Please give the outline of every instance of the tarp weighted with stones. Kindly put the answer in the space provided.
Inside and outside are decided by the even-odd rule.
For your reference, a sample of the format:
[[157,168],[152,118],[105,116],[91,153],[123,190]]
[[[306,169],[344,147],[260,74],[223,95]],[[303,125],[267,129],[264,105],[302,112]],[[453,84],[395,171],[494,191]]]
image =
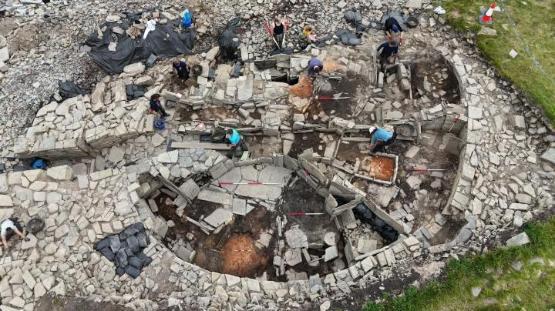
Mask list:
[[[182,54],[191,54],[195,44],[196,34],[194,30],[190,28],[184,29],[181,26],[181,20],[179,19],[163,24],[156,24],[156,28],[148,34],[147,38],[143,40],[140,35],[135,39],[128,36],[126,32],[120,34],[113,31],[114,26],[125,30],[131,26],[140,14],[128,15],[128,18],[121,23],[106,22],[101,28],[103,31],[100,37],[96,32],[90,35],[85,44],[91,47],[89,54],[95,63],[100,66],[103,70],[111,74],[121,73],[126,65],[146,60],[152,55],[163,58],[172,57]],[[118,42],[115,51],[110,51],[108,48],[111,42]]]
[[86,94],[86,92],[84,91],[72,81],[60,81],[62,80],[58,81],[59,94],[64,100],[70,98]]

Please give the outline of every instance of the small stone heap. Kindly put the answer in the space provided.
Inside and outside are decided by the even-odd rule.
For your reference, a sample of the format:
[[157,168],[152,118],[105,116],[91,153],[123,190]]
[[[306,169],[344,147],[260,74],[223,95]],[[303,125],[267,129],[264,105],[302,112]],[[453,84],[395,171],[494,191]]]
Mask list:
[[127,227],[118,234],[109,235],[95,244],[95,249],[109,260],[115,263],[116,267],[116,274],[120,276],[126,273],[133,278],[137,278],[140,274],[143,268],[149,265],[153,260],[142,252],[149,243],[149,238],[142,223],[136,223]]

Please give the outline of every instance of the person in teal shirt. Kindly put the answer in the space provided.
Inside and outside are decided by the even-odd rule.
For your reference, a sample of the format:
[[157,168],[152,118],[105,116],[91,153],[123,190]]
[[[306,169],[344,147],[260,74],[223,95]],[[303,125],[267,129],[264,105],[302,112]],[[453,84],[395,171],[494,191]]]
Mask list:
[[396,133],[387,130],[382,128],[372,127],[369,130],[371,136],[371,140],[369,148],[371,152],[382,152],[385,150],[385,146],[392,144],[395,140],[396,136]]
[[226,138],[227,142],[231,145],[232,156],[234,154],[238,156],[240,156],[244,151],[248,151],[248,148],[245,143],[242,136],[240,134],[236,129],[228,129],[226,134]]

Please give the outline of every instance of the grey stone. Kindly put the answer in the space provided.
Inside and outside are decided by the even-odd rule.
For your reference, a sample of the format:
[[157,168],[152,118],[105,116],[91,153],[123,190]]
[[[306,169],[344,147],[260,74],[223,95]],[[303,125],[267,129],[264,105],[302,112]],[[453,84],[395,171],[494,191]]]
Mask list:
[[405,7],[412,9],[420,9],[422,6],[422,0],[409,0],[405,3]]
[[231,221],[233,217],[233,213],[230,210],[222,208],[219,208],[202,220],[205,222],[212,226],[212,227],[216,228],[225,223],[227,223]]
[[530,240],[526,232],[523,232],[519,234],[512,237],[506,241],[506,246],[510,247],[517,246],[521,246],[530,243]]
[[192,200],[197,197],[200,191],[199,187],[193,179],[189,179],[183,183],[179,188],[180,191],[190,200]]
[[302,230],[297,227],[293,227],[285,232],[285,235],[287,243],[291,248],[307,248],[308,246],[308,240],[306,235]]
[[206,189],[202,189],[199,193],[197,198],[200,200],[211,202],[224,205],[227,206],[232,206],[233,198],[232,194],[224,192],[214,191]]
[[519,129],[524,129],[526,128],[526,124],[524,116],[518,115],[514,115],[514,126]]
[[477,120],[482,119],[483,115],[483,110],[480,108],[471,106],[469,107],[468,108],[468,117],[472,119],[476,119]]
[[325,249],[324,260],[326,262],[330,261],[338,257],[338,250],[336,246],[331,246]]
[[551,147],[542,154],[540,158],[545,161],[547,161],[555,165],[555,147]]
[[292,266],[294,266],[302,262],[302,253],[300,248],[291,248],[286,251],[284,255],[284,259],[287,265]]
[[518,203],[531,204],[532,200],[532,198],[530,195],[522,193],[517,193],[519,194],[516,194],[515,198]]
[[48,168],[47,171],[47,176],[56,180],[63,181],[71,180],[73,176],[73,171],[71,167],[67,165],[61,165],[63,166],[59,166]]
[[530,209],[530,206],[528,204],[520,203],[512,203],[509,205],[509,209],[516,210],[518,210],[525,211]]

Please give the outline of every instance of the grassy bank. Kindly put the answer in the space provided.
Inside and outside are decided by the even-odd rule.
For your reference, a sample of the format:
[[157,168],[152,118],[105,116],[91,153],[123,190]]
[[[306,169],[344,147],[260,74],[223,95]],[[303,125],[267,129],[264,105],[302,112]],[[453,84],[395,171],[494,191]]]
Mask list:
[[[547,310],[555,307],[555,217],[551,217],[547,222],[527,224],[524,229],[532,242],[526,246],[506,249],[498,249],[482,256],[471,257],[460,260],[452,260],[447,264],[445,280],[430,283],[420,289],[412,288],[407,289],[403,296],[395,297],[385,297],[384,301],[378,304],[370,302],[364,309],[365,311],[414,310]],[[472,290],[473,286],[481,288],[481,292],[477,297],[473,297]]]
[[[552,124],[555,126],[555,0],[506,0],[496,2],[502,11],[493,13],[494,24],[487,26],[496,30],[497,36],[479,35],[477,39],[478,47],[483,53],[497,68],[500,73],[515,84],[535,102],[542,107]],[[480,32],[481,26],[478,21],[481,6],[488,6],[492,1],[476,0],[446,0],[441,3],[447,11],[446,17],[448,22],[460,31]],[[509,54],[513,48],[519,55],[513,59]]]

